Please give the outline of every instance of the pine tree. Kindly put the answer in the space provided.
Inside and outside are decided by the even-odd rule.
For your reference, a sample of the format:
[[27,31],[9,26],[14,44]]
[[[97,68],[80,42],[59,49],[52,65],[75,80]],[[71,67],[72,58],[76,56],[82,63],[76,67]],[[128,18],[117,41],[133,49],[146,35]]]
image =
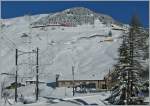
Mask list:
[[128,35],[124,35],[122,36],[123,40],[122,43],[119,49],[118,48],[119,56],[118,62],[115,66],[115,76],[119,77],[117,78],[118,82],[112,90],[112,94],[111,95],[107,100],[109,100],[110,103],[116,105],[121,105],[126,104],[127,96],[127,91],[128,87],[127,84],[128,86],[127,78],[127,74],[128,74],[126,70],[125,69],[124,71],[125,67],[129,66],[130,59],[129,50]]
[[135,104],[140,101],[136,98],[138,98],[142,95],[139,95],[141,91],[140,90],[140,79],[141,81],[140,73],[143,69],[141,68],[142,66],[140,62],[144,57],[143,58],[143,54],[147,55],[147,48],[146,44],[147,34],[146,34],[144,29],[139,25],[141,25],[139,19],[137,15],[134,15],[132,18],[130,27],[129,34],[125,35],[123,35],[123,40],[122,44],[119,49],[119,58],[118,63],[116,66],[116,68],[118,76],[119,83],[113,88],[112,95],[108,98],[109,102],[116,105],[117,104],[121,105],[126,104]]

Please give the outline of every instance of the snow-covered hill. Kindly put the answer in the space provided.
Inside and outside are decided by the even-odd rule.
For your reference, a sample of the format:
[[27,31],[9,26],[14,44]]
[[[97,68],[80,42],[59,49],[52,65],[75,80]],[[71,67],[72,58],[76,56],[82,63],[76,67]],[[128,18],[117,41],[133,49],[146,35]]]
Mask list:
[[50,14],[47,16],[42,18],[37,21],[34,22],[33,25],[39,25],[43,24],[45,25],[49,23],[58,23],[60,24],[65,22],[66,23],[74,26],[79,25],[90,23],[88,24],[94,24],[94,20],[97,19],[106,24],[115,23],[115,24],[119,24],[120,23],[116,21],[111,17],[110,16],[98,13],[96,13],[92,11],[87,8],[79,7],[75,7],[73,8],[67,9],[61,12],[53,13],[55,14]]
[[[81,9],[86,11],[81,11],[81,14],[73,9],[69,9],[62,12],[59,12],[55,14],[44,14],[33,16],[24,16],[11,19],[1,20],[0,46],[0,73],[8,73],[15,74],[15,50],[16,48],[22,51],[31,51],[34,49],[39,48],[39,74],[41,80],[51,81],[55,79],[55,75],[59,74],[62,79],[72,79],[72,66],[75,66],[75,79],[102,79],[107,74],[109,70],[116,62],[115,58],[117,58],[117,50],[121,42],[120,37],[124,32],[124,30],[117,30],[113,29],[112,24],[120,28],[124,28],[112,22],[116,22],[111,17],[104,15],[99,15],[89,10],[83,8]],[[88,15],[93,16],[89,14],[94,14],[94,20],[93,24],[86,22],[84,23],[80,17],[78,22],[83,22],[81,26],[78,23],[76,27],[62,26],[51,26],[36,28],[30,28],[38,24],[34,23],[43,23],[39,25],[45,25],[44,23],[48,24],[48,20],[55,16],[62,17],[60,16],[67,17],[69,16],[67,15],[72,13],[82,17],[86,14],[88,10]],[[19,66],[19,71],[18,73],[20,77],[35,77],[35,69],[36,59],[35,54],[27,54],[19,56],[18,60]],[[1,75],[0,80],[1,81],[10,79],[8,80],[14,81],[13,76]],[[110,30],[112,34],[112,37],[108,37]],[[107,20],[107,24],[103,22]]]

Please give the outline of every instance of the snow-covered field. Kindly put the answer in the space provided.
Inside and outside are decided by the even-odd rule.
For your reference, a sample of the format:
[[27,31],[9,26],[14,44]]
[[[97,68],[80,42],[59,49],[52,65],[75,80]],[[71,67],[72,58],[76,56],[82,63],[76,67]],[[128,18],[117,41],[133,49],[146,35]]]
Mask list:
[[[42,17],[46,16],[46,14],[42,15],[32,16],[31,17],[27,16],[19,17],[5,20],[1,20],[2,28],[1,26],[0,41],[0,82],[2,87],[2,82],[6,86],[15,81],[14,76],[16,67],[15,66],[15,49],[22,51],[28,52],[34,50],[38,47],[39,49],[39,81],[50,82],[56,81],[55,80],[56,73],[60,75],[59,79],[72,79],[72,66],[76,67],[75,68],[75,79],[103,79],[106,74],[108,73],[110,68],[116,63],[117,53],[118,48],[121,42],[120,37],[124,32],[120,30],[113,30],[110,23],[110,25],[104,24],[98,20],[95,20],[95,25],[86,24],[75,27],[53,26],[46,27],[42,28],[31,28],[30,23],[34,22]],[[34,78],[36,73],[35,69],[36,59],[36,54],[25,54],[19,56],[18,61],[19,66],[18,69],[18,81],[24,83],[26,80]],[[53,90],[52,88],[44,86],[40,86],[41,92],[41,98],[42,100],[37,103],[34,103],[27,106],[48,106],[50,105],[47,100],[42,97],[54,97],[58,98],[59,97],[63,98],[67,96],[67,97],[71,97],[73,91],[65,88],[59,88],[62,90],[57,89]],[[102,106],[103,103],[99,100],[103,100],[107,93],[102,93],[95,95],[91,96],[87,96],[80,98],[89,102],[88,104],[96,103]],[[34,95],[34,86],[26,86],[18,89],[19,92],[23,92],[23,94],[27,97]],[[51,104],[52,106],[62,105],[67,106],[71,106],[80,104],[72,98],[73,102],[67,101],[61,101],[56,104]],[[11,106],[24,106],[24,104],[18,103]],[[0,106],[5,106],[3,100],[0,101]],[[107,37],[110,31],[112,32],[112,37]],[[1,73],[8,73],[13,75],[6,75]],[[11,95],[14,96],[14,91],[12,91]],[[69,92],[64,94],[62,91]]]
[[[71,106],[88,105],[96,105],[103,106],[107,103],[104,102],[104,99],[110,95],[110,92],[106,91],[108,92],[103,92],[94,94],[90,93],[84,94],[80,95],[82,94],[76,94],[74,97],[70,95],[70,97],[67,96],[72,92],[68,92],[69,91],[71,91],[71,89],[67,88],[59,88],[55,90],[54,89],[53,95],[50,96],[52,97],[39,97],[39,99],[36,103],[34,98],[33,96],[31,97],[24,97],[25,100],[32,103],[27,104],[23,104],[23,103],[19,101],[16,104],[13,99],[8,99],[8,101],[6,101],[6,104],[3,98],[0,103],[2,104],[0,106],[10,106],[11,103],[11,106],[50,106],[48,105],[55,106]],[[46,92],[51,92],[48,90],[46,90]],[[64,89],[66,89],[67,93],[66,91],[65,93]],[[9,100],[9,104],[8,102]]]

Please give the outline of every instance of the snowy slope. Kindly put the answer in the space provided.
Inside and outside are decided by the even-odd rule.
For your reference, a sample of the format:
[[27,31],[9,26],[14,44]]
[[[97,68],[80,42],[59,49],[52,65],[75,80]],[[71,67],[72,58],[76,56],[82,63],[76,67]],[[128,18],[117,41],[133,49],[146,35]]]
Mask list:
[[99,19],[102,22],[106,24],[112,23],[119,24],[121,25],[122,24],[116,21],[111,17],[110,16],[98,13],[94,13],[96,12],[90,10],[90,9],[82,7],[72,7],[74,8],[67,9],[63,11],[52,14],[49,14],[49,15],[42,18],[37,21],[36,21],[33,23],[31,24],[36,25],[43,25],[41,24],[47,25],[49,23],[62,23],[66,22],[68,24],[72,24],[76,26],[77,25],[81,25],[89,23],[89,24],[93,24],[95,19]]
[[[44,15],[31,16],[31,17],[26,16],[14,18],[12,19],[2,20],[2,27],[0,35],[0,73],[10,73],[15,74],[15,49],[17,48],[23,51],[31,51],[37,47],[39,47],[39,74],[41,80],[52,81],[55,79],[55,74],[60,74],[60,79],[72,79],[72,66],[75,66],[75,79],[103,79],[104,75],[108,73],[109,69],[116,63],[115,59],[117,56],[117,50],[121,42],[119,38],[124,32],[120,30],[112,30],[111,25],[107,25],[97,19],[95,19],[94,25],[87,24],[79,25],[76,27],[51,26],[43,28],[31,28],[30,24],[35,21],[41,19],[48,15],[44,14]],[[36,59],[35,54],[27,54],[25,55],[19,56],[19,65],[19,71],[18,73],[20,77],[35,77],[35,69]],[[1,75],[0,81],[7,79],[14,80],[13,76]],[[105,37],[103,36],[107,36],[110,30],[112,31],[112,38]],[[23,33],[27,34],[27,37],[22,37]],[[113,39],[113,41],[108,41],[109,39]],[[22,79],[26,81],[26,78]]]

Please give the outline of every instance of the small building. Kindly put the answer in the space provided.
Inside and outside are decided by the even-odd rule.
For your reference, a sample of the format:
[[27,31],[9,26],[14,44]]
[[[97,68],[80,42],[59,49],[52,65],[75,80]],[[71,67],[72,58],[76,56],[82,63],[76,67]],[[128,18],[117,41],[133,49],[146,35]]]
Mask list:
[[127,31],[127,28],[125,27],[113,24],[111,24],[112,29],[115,30]]
[[[83,85],[91,87],[90,86],[92,87],[90,88],[101,89],[106,89],[106,85],[104,80],[74,80],[74,85],[77,86],[81,86],[79,85],[83,86]],[[72,87],[73,85],[73,80],[58,80],[58,87]]]
[[59,79],[58,82],[58,87],[73,87],[73,84],[76,89],[77,87],[91,89],[100,90],[108,88],[106,87],[106,83],[105,80],[93,79],[78,79],[77,81],[77,79],[73,81],[72,79],[68,80],[70,79],[66,80],[63,80]]
[[[35,76],[33,79],[29,79],[25,81],[26,83],[26,85],[35,84],[36,84],[36,81]],[[45,84],[45,82],[40,80],[38,82],[42,84]]]
[[112,37],[108,37],[104,39],[104,42],[113,42],[113,38]]

